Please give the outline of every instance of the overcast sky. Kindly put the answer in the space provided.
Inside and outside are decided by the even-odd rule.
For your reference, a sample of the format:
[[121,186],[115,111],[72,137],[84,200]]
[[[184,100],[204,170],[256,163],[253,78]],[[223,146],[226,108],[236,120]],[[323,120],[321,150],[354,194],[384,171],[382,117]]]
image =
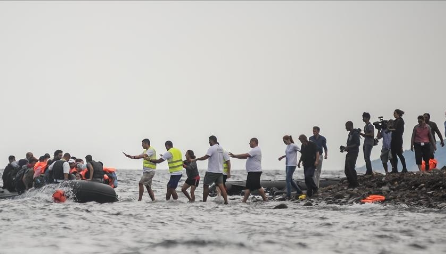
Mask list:
[[[374,121],[379,115],[389,119],[396,107],[406,111],[405,149],[409,148],[411,131],[419,114],[429,112],[441,128],[444,121],[446,84],[446,2],[403,1],[393,2],[360,1],[327,2],[201,2],[0,2],[0,83],[2,94],[0,109],[2,121],[0,156],[6,165],[10,153],[22,159],[29,150],[38,156],[60,149],[79,158],[89,154],[108,165],[123,169],[141,169],[141,161],[129,160],[122,153],[141,154],[141,140],[148,137],[159,154],[165,152],[164,141],[171,140],[182,152],[191,149],[200,157],[208,150],[208,137],[213,134],[217,136],[222,146],[233,153],[243,153],[249,150],[249,138],[258,137],[263,153],[263,169],[283,169],[285,164],[276,160],[284,153],[283,134],[294,134],[296,142],[299,134],[311,134],[313,125],[318,125],[328,141],[329,159],[324,162],[324,170],[343,169],[344,157],[337,149],[346,142],[345,121],[352,120],[356,127],[363,127],[361,115],[365,111],[370,112]],[[381,144],[373,150],[372,159],[378,159]],[[235,161],[234,168],[244,169],[244,161]],[[362,153],[358,159],[358,166],[364,165]],[[199,162],[199,168],[206,168],[207,162]],[[166,162],[158,168],[168,168]]]

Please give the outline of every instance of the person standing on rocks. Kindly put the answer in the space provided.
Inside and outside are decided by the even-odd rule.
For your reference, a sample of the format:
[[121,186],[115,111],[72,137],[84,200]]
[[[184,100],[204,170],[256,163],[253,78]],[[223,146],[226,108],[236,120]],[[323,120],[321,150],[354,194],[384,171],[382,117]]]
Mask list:
[[418,118],[418,122],[419,124],[414,127],[411,142],[411,151],[415,151],[415,159],[419,169],[422,173],[422,159],[425,163],[425,171],[427,172],[429,169],[429,162],[431,154],[431,146],[436,151],[436,145],[432,133],[431,127],[424,121],[425,117],[420,115]]
[[349,132],[347,142],[347,147],[341,146],[341,152],[345,151],[347,152],[345,162],[345,174],[349,183],[348,188],[354,188],[358,187],[357,174],[355,167],[359,151],[360,143],[360,139],[359,130],[353,128],[353,122],[347,121],[345,125],[347,131]]
[[286,135],[283,137],[283,141],[287,146],[285,151],[285,155],[282,156],[277,159],[280,161],[284,158],[286,158],[286,197],[287,199],[291,199],[291,191],[293,187],[296,191],[298,196],[302,194],[302,190],[299,187],[294,181],[293,179],[293,175],[296,169],[297,165],[298,152],[300,152],[300,150],[299,146],[295,144],[291,135]]
[[389,173],[388,170],[388,164],[387,164],[391,155],[391,149],[390,151],[392,134],[388,129],[388,127],[386,124],[382,129],[378,131],[377,138],[378,139],[383,139],[383,141],[380,159],[381,159],[385,173]]
[[[313,142],[317,145],[319,153],[319,162],[314,175],[314,180],[318,188],[319,188],[320,177],[321,173],[322,165],[324,159],[327,159],[328,153],[328,149],[326,144],[327,142],[325,137],[320,135],[320,129],[318,126],[314,126],[313,129],[313,136],[309,137],[309,141]],[[325,158],[323,155],[325,152]]]
[[364,137],[363,149],[365,164],[366,162],[366,175],[373,175],[371,160],[370,158],[371,154],[374,144],[374,127],[370,122],[370,115],[368,112],[364,112],[362,116],[363,121],[366,125],[364,127],[364,133],[360,133],[361,136]]
[[319,152],[316,144],[312,142],[308,141],[307,137],[303,134],[299,136],[300,143],[302,143],[301,152],[302,155],[299,161],[298,165],[299,169],[302,161],[303,163],[305,179],[305,183],[307,188],[307,194],[306,192],[307,197],[311,197],[318,192],[318,188],[316,184],[313,179],[316,167],[318,166],[319,160]]
[[398,160],[397,155],[400,160],[403,167],[402,173],[407,173],[406,162],[403,153],[403,143],[404,125],[404,121],[402,117],[405,112],[399,109],[395,109],[394,114],[395,119],[391,129],[389,128],[392,132],[391,149],[392,160],[391,158],[392,169],[392,173],[398,173]]
[[441,146],[444,147],[444,144],[443,137],[436,123],[431,121],[430,120],[430,114],[428,113],[424,113],[423,116],[425,120],[425,123],[430,126],[434,142],[432,143],[431,144],[431,153],[430,158],[433,159],[434,159],[435,150],[433,148],[433,144],[436,144],[436,139],[435,134],[437,134],[439,138]]

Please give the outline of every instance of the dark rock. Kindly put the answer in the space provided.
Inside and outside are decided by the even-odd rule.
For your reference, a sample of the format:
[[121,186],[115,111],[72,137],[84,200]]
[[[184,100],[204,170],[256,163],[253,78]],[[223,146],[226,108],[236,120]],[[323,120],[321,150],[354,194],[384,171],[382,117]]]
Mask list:
[[302,206],[313,206],[313,203],[309,201],[307,202]]
[[344,195],[339,193],[335,195],[334,198],[337,199],[343,199],[344,197]]
[[283,204],[280,204],[274,207],[273,209],[285,209],[289,207],[287,205],[282,203]]

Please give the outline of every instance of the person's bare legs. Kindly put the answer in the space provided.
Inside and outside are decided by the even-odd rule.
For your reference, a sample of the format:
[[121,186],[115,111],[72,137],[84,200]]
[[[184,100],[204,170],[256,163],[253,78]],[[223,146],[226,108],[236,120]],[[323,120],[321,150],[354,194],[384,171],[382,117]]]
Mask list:
[[203,188],[203,202],[206,202],[207,200],[207,198],[209,194],[209,185],[204,185]]
[[168,187],[167,186],[166,193],[166,200],[170,200],[171,195],[172,195],[170,190],[172,190]]
[[194,191],[195,193],[196,186],[191,186],[191,192],[190,190],[191,194],[190,192],[191,200],[193,203],[195,200],[195,196]]
[[263,199],[263,201],[268,201],[267,197],[266,196],[265,192],[263,188],[261,188],[260,187],[259,192]]
[[147,191],[152,201],[155,201],[155,198],[153,190],[150,188],[152,187],[146,186]]
[[224,199],[224,204],[228,204],[227,193],[225,189],[225,187],[223,183],[219,183],[221,184],[218,184],[218,188],[219,188]]
[[244,197],[242,201],[244,203],[246,203],[247,199],[248,199],[251,192],[249,189],[246,189],[245,192]]
[[[188,194],[187,190],[190,186],[189,185],[185,183],[184,185],[183,183],[182,190],[183,194],[187,197],[189,201],[192,201],[192,199],[190,195]],[[192,187],[191,189],[191,195],[192,193]]]
[[138,201],[141,201],[142,199],[143,194],[144,190],[144,187],[142,183],[139,183],[139,196]]
[[170,187],[170,191],[173,199],[176,200],[178,199],[178,195],[175,189],[171,188]]

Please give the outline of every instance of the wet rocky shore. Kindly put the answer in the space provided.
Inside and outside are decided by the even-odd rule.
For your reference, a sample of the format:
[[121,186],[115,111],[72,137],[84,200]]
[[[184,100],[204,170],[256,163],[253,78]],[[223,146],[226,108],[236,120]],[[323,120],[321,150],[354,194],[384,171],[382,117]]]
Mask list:
[[[425,173],[414,172],[382,175],[378,173],[372,176],[363,175],[358,177],[359,187],[354,189],[347,189],[348,183],[346,179],[341,180],[338,184],[322,188],[319,193],[310,199],[300,199],[296,197],[295,202],[299,202],[307,206],[322,204],[332,204],[343,205],[360,204],[361,200],[371,195],[380,195],[385,196],[385,201],[379,202],[384,205],[404,205],[410,207],[419,207],[439,209],[446,209],[446,166],[441,169],[435,169]],[[285,208],[282,204],[279,208]]]

